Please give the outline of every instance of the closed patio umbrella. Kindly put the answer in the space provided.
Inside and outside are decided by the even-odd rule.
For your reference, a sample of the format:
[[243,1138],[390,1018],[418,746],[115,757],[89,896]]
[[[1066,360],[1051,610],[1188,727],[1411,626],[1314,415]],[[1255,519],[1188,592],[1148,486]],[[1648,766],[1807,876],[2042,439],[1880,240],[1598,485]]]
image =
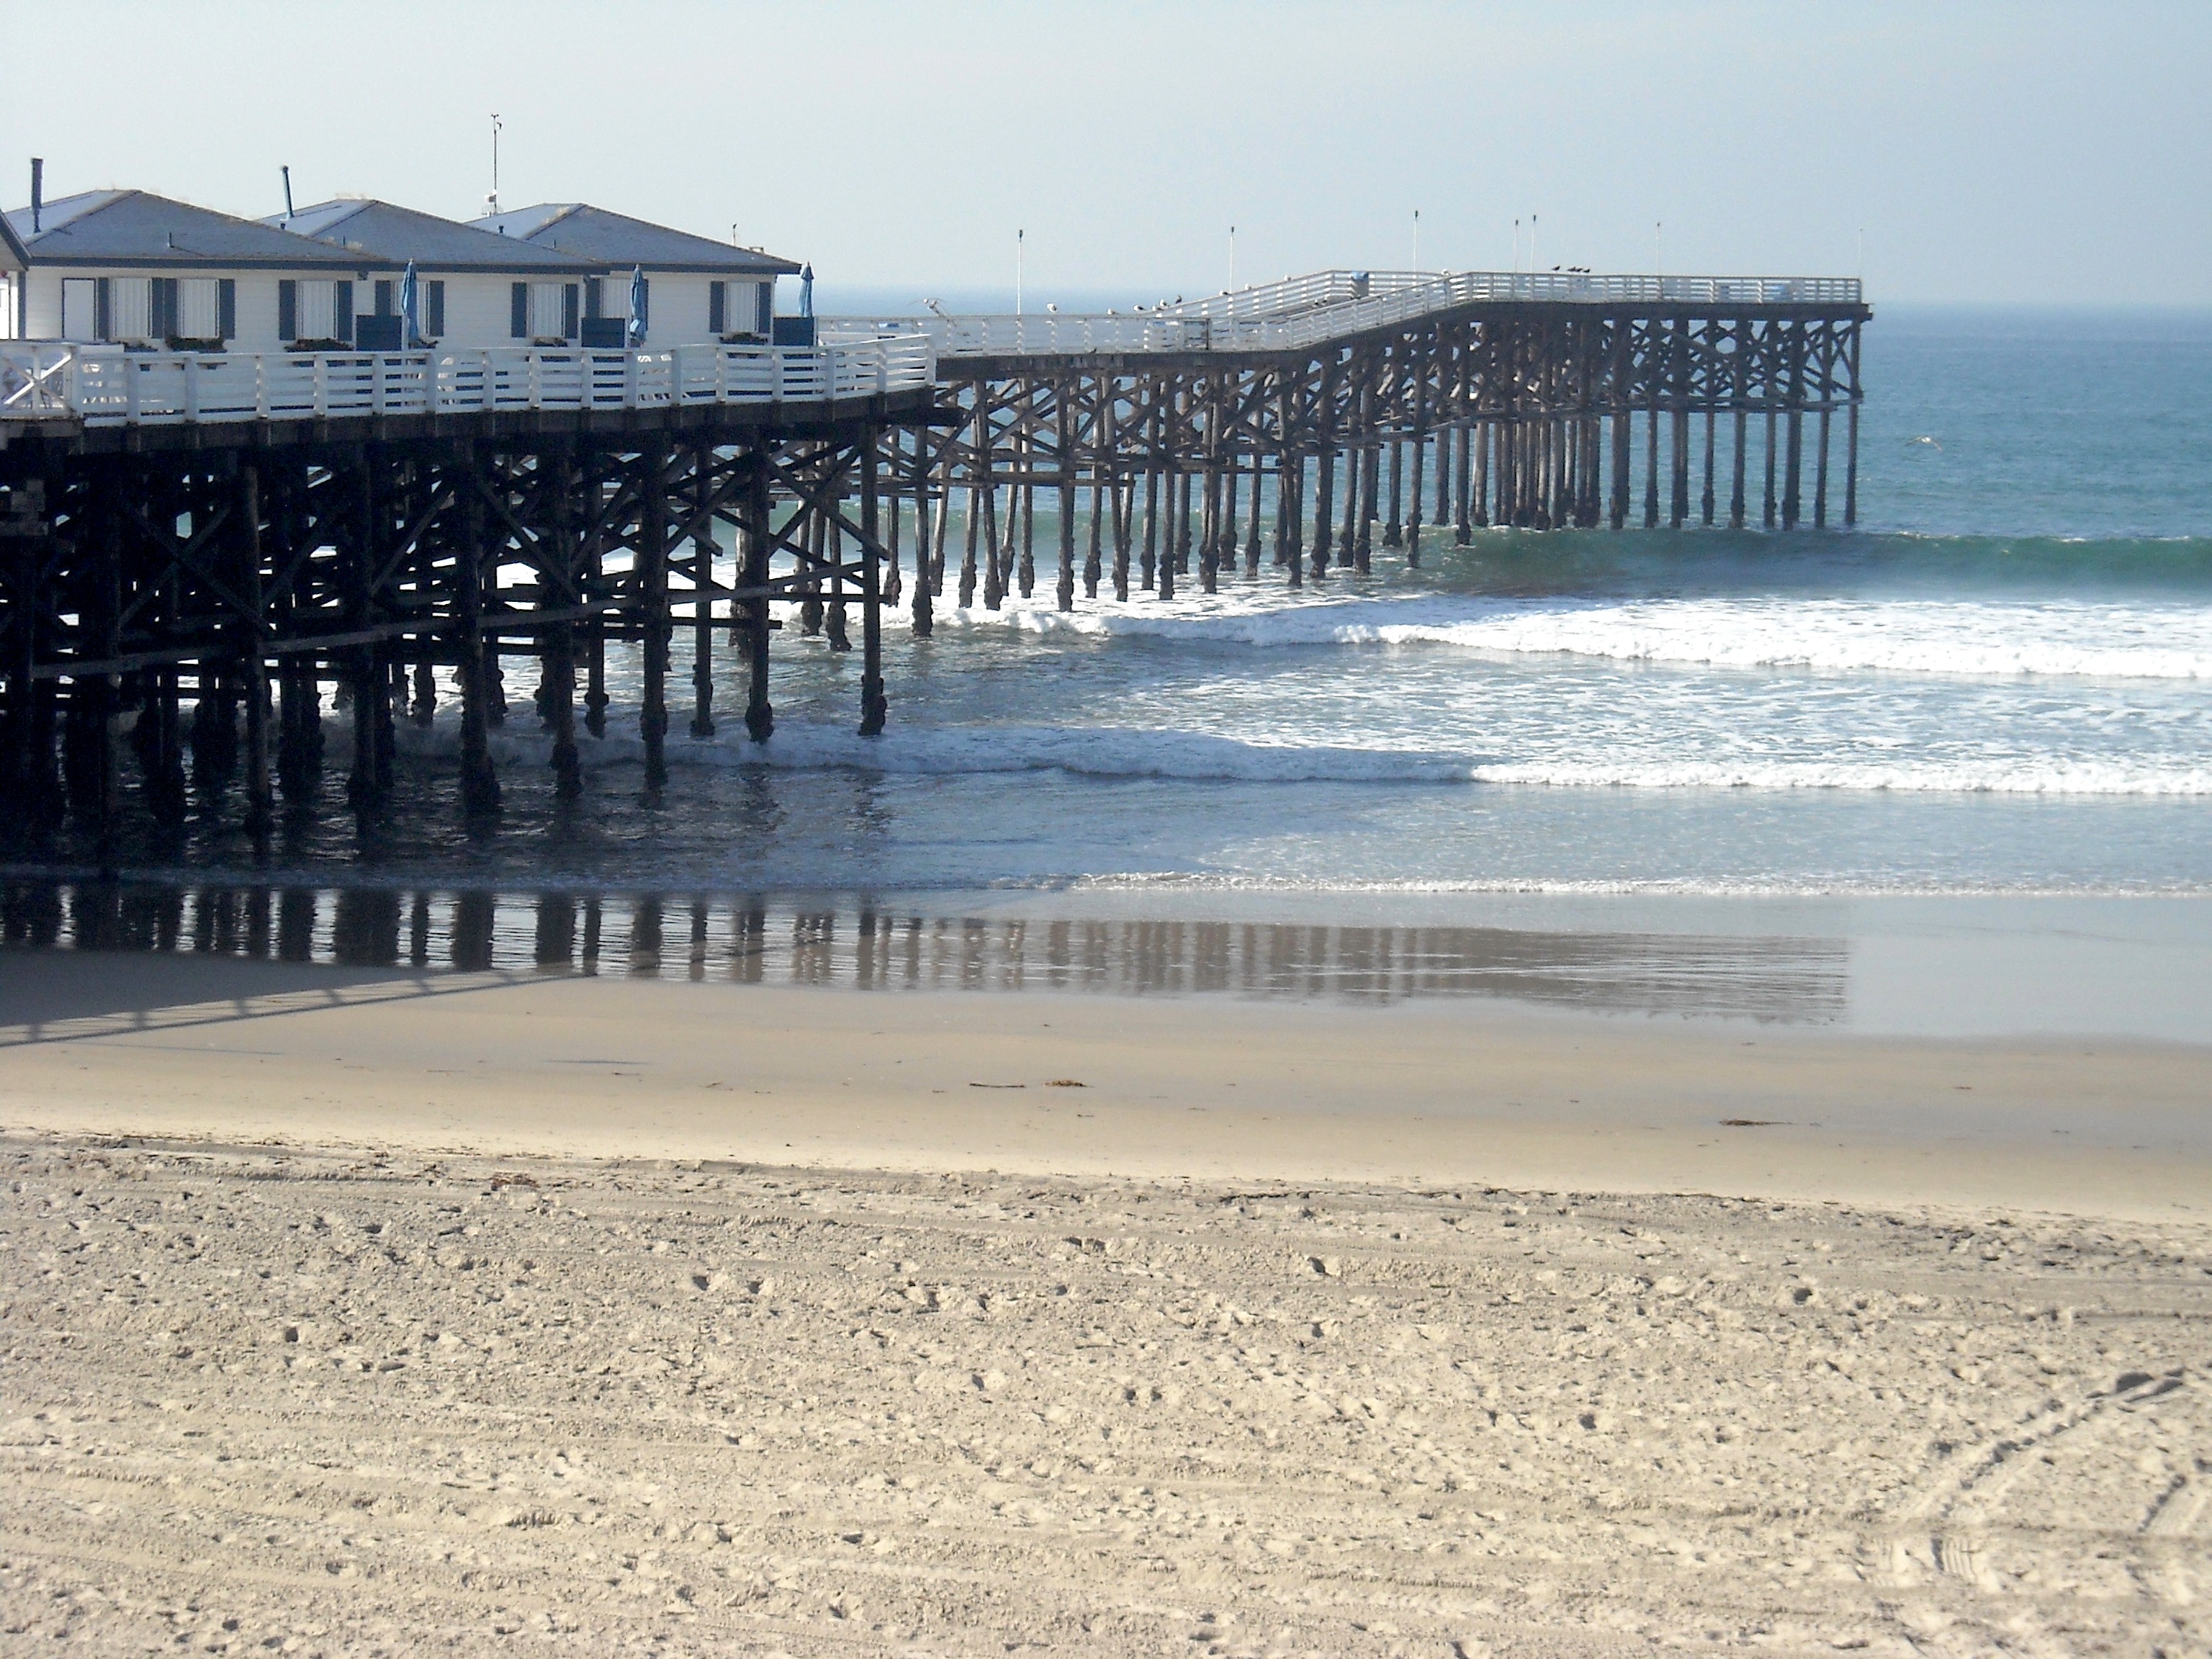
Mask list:
[[399,309],[403,322],[402,349],[411,349],[421,343],[419,320],[419,288],[415,262],[410,259],[404,270],[400,286]]
[[634,268],[629,293],[629,314],[627,331],[628,343],[633,347],[641,346],[645,341],[647,331],[647,284],[640,265]]

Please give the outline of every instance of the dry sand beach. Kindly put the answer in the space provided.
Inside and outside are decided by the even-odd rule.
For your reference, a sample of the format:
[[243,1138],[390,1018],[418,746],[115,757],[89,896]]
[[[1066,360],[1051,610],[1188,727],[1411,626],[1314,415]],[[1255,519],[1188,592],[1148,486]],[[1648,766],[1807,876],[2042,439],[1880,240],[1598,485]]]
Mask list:
[[115,1652],[1610,1653],[1658,1648],[1953,1654],[2204,1653],[2212,1480],[2212,1236],[2201,1102],[2212,1094],[2212,1054],[2185,1045],[1911,1042],[1534,1015],[1458,1003],[1382,1009],[1065,997],[900,996],[495,975],[428,976],[173,958],[14,953],[1,957],[0,1157],[6,1161],[0,1612],[9,1644]]

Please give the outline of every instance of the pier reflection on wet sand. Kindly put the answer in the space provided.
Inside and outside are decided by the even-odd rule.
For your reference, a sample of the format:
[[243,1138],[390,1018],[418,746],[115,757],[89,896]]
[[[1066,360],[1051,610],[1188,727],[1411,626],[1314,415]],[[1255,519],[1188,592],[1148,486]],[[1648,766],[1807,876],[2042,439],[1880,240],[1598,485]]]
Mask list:
[[1091,992],[1127,995],[1203,994],[1382,1001],[1437,996],[1490,997],[1587,1010],[1817,1024],[1838,1022],[1845,1013],[1847,942],[1838,937],[1521,929],[1471,926],[1363,926],[932,914],[882,900],[554,891],[19,882],[0,885],[0,911],[9,945],[88,950],[151,951],[423,970],[535,970],[890,991]]

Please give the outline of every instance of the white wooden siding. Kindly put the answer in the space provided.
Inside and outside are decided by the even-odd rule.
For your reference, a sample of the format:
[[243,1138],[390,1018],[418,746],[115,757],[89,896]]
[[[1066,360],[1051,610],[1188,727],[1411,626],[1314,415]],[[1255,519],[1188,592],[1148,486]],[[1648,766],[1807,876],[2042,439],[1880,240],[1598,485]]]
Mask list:
[[447,274],[438,278],[446,283],[445,331],[438,337],[441,345],[465,349],[506,348],[516,345],[511,329],[513,276],[502,273]]
[[[756,332],[760,283],[748,277],[725,278],[692,273],[645,272],[649,287],[648,345],[657,348],[715,343],[721,335],[711,328],[711,286],[716,280],[726,283],[727,313],[722,333]],[[629,276],[616,272],[605,280],[603,314],[626,319],[629,314]]]
[[[227,343],[238,351],[273,351],[289,344],[278,337],[278,285],[289,273],[262,270],[213,273],[179,279],[179,332],[189,337],[212,338],[219,322],[220,281],[234,282],[235,330]],[[63,296],[64,282],[94,284],[103,276],[110,283],[109,335],[113,341],[143,341],[149,321],[149,276],[143,269],[106,270],[34,266],[27,279],[26,338],[52,340],[64,337]],[[331,277],[303,275],[298,278],[301,308],[298,337],[331,337]],[[319,325],[312,320],[310,293],[319,287],[324,310]],[[366,296],[356,284],[356,306],[366,310]],[[91,329],[88,301],[87,337]]]

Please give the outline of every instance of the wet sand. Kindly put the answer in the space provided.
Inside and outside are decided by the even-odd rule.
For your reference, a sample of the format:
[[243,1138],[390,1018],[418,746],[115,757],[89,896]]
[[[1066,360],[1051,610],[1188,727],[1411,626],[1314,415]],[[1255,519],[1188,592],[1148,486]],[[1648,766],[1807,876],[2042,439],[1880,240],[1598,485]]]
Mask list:
[[1577,1017],[1459,1000],[1361,1008],[1207,998],[956,997],[21,951],[0,956],[0,1154],[6,1163],[0,1617],[15,1635],[100,1650],[483,1651],[1607,1653],[1662,1645],[1938,1654],[2203,1651],[2212,1389],[2212,1183],[2203,1120],[2212,1050],[2159,1042],[1869,1037],[1749,1024]]

